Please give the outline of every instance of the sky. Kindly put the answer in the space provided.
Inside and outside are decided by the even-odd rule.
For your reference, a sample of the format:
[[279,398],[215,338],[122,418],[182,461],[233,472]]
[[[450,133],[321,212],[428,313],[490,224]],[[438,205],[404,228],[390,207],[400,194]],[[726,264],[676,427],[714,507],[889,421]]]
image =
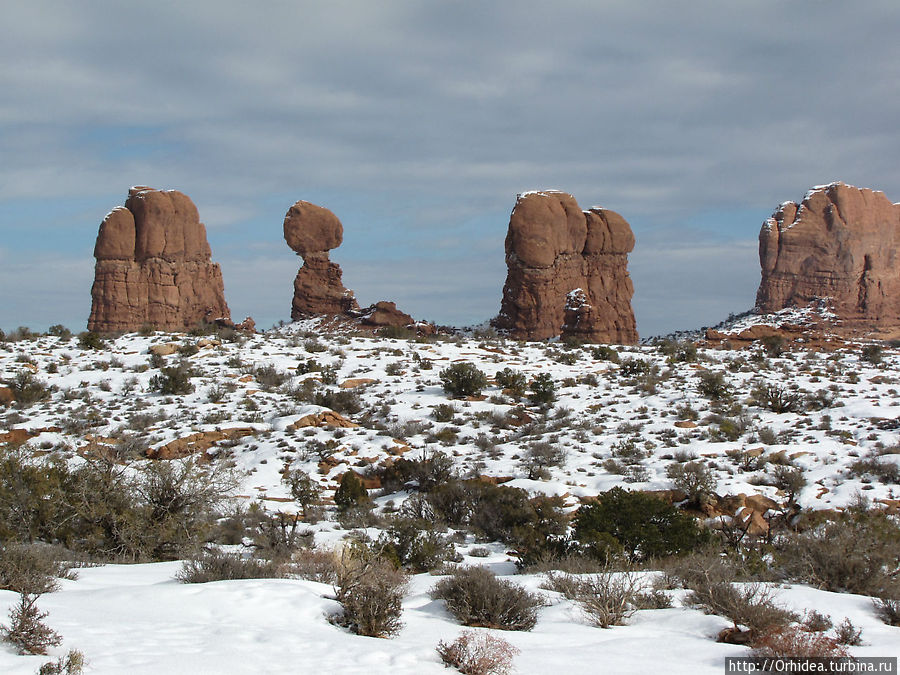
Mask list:
[[386,298],[416,317],[453,325],[476,324],[497,314],[506,272],[503,242],[517,192],[556,188],[573,194],[583,208],[600,205],[623,214],[636,234],[636,247],[629,259],[638,329],[642,337],[710,325],[753,306],[759,279],[757,236],[761,224],[783,200],[799,201],[811,186],[838,180],[883,191],[900,202],[900,4],[894,0],[851,3],[827,0],[603,1],[456,0],[198,1],[5,0],[0,28],[0,327],[65,325],[80,331],[88,320],[96,231],[107,212],[123,202],[131,184],[182,190],[198,205],[235,320],[251,314],[261,328],[289,318],[293,278],[302,261],[283,243],[282,221],[289,206],[300,198],[331,208],[344,224],[344,244],[331,253],[362,305]]

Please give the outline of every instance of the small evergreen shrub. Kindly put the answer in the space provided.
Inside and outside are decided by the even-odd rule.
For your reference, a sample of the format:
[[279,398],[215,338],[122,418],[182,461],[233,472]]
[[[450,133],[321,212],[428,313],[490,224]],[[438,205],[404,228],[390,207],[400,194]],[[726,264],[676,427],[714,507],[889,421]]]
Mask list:
[[24,593],[19,595],[19,603],[11,608],[9,614],[9,625],[0,626],[0,632],[4,640],[14,645],[20,654],[46,654],[48,647],[57,645],[62,641],[62,637],[42,622],[48,614],[39,610],[36,605],[37,595]]
[[78,650],[72,649],[64,657],[60,657],[55,661],[48,662],[42,665],[38,671],[38,675],[82,675],[85,662],[84,654]]
[[529,390],[528,399],[533,405],[544,406],[548,406],[556,400],[556,386],[552,376],[548,373],[540,373],[534,377],[529,385]]
[[616,487],[599,495],[596,502],[582,506],[576,514],[574,525],[575,538],[585,547],[587,552],[602,558],[622,552],[631,560],[637,561],[683,553],[697,549],[709,541],[709,532],[700,528],[692,517],[652,495],[639,492],[631,492]]
[[481,391],[487,386],[487,376],[470,362],[461,362],[454,364],[443,370],[439,374],[445,393],[456,398],[460,398],[480,395]]
[[184,364],[179,364],[174,366],[160,368],[160,373],[151,377],[149,384],[151,390],[159,393],[164,396],[173,395],[184,395],[194,392],[194,387],[190,380],[194,374],[191,368]]
[[360,506],[365,506],[370,505],[371,501],[365,488],[358,474],[354,471],[350,470],[343,475],[334,496],[335,503],[340,510],[345,510]]

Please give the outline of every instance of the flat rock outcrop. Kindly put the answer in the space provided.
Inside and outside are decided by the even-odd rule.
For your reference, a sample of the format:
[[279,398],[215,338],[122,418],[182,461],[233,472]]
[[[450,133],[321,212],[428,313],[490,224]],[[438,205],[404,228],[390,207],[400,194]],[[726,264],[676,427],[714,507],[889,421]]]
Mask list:
[[759,237],[759,252],[762,277],[755,304],[759,312],[769,313],[791,307],[802,307],[826,297],[835,316],[835,326],[849,333],[900,330],[900,266],[898,256],[900,244],[900,204],[894,204],[881,192],[837,182],[811,189],[800,203],[784,202],[763,225]]
[[301,200],[292,205],[285,216],[283,227],[285,241],[304,261],[295,279],[291,313],[292,320],[327,315],[338,316],[354,321],[361,326],[375,329],[387,326],[408,326],[414,323],[413,317],[397,309],[395,303],[382,301],[361,310],[352,290],[343,286],[341,267],[329,259],[329,251],[340,246],[343,240],[343,227],[339,219],[329,209]]
[[634,237],[628,222],[616,212],[597,207],[584,212],[570,194],[555,191],[521,193],[511,214],[505,246],[508,275],[504,286],[500,314],[492,323],[517,338],[541,340],[557,336],[572,336],[588,342],[631,344],[637,342],[638,337],[631,302],[633,286],[627,270],[627,254],[634,248]]
[[183,330],[192,328],[201,323],[229,317],[230,313],[224,297],[224,286],[220,266],[212,262],[205,227],[200,221],[196,206],[185,194],[174,190],[162,191],[140,186],[130,189],[124,207],[116,207],[101,223],[94,250],[96,264],[88,329],[100,333],[138,330],[147,325],[160,330]]

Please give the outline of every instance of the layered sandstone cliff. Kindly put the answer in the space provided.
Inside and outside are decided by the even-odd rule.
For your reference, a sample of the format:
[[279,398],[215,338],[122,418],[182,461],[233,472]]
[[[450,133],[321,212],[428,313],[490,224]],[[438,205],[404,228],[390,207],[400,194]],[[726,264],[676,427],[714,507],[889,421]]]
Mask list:
[[181,330],[194,328],[198,323],[230,318],[230,313],[224,297],[224,284],[219,266],[212,262],[205,227],[200,221],[196,206],[185,194],[174,190],[162,191],[140,186],[130,189],[124,207],[116,207],[101,223],[94,251],[96,264],[88,329],[97,332],[134,331],[146,326],[162,330]]
[[500,314],[494,321],[495,326],[518,338],[541,340],[561,335],[576,337],[584,341],[627,344],[636,342],[638,338],[631,302],[633,286],[627,270],[627,254],[634,248],[634,237],[629,225],[622,216],[608,209],[598,208],[583,211],[571,195],[554,190],[520,194],[511,215],[505,245],[508,274],[504,287]]
[[855,187],[838,182],[810,189],[801,203],[784,202],[763,225],[759,238],[759,251],[762,277],[756,300],[757,310],[768,313],[791,307],[800,307],[827,297],[838,326],[849,332],[900,329],[900,261],[897,256],[900,245],[900,204],[894,204],[881,192]]

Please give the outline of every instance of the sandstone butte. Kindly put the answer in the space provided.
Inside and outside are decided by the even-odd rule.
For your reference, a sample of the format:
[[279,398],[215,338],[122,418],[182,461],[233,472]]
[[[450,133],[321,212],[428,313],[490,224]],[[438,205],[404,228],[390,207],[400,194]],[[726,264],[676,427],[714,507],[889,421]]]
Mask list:
[[88,329],[100,333],[138,330],[145,326],[163,330],[183,330],[195,327],[198,323],[231,318],[224,296],[224,286],[220,266],[212,262],[205,227],[200,221],[196,206],[185,194],[174,190],[164,191],[138,186],[130,189],[124,206],[113,209],[101,223],[94,250],[96,264]]
[[285,240],[289,247],[303,258],[303,264],[295,278],[291,314],[292,320],[325,315],[332,315],[354,320],[365,326],[376,328],[387,326],[408,326],[414,323],[413,318],[397,309],[393,302],[382,301],[361,310],[352,290],[345,288],[342,281],[342,271],[339,265],[330,260],[329,251],[340,246],[343,240],[343,226],[335,214],[329,209],[301,200],[291,206],[284,219],[283,230]]
[[900,261],[897,256],[900,243],[900,204],[894,204],[881,192],[837,182],[811,189],[800,203],[784,202],[762,226],[759,237],[761,280],[756,299],[757,311],[768,313],[791,307],[803,307],[827,298],[834,316],[833,329],[846,334],[878,333],[884,336],[896,336],[900,331]]
[[583,212],[572,195],[557,191],[540,191],[520,194],[512,211],[505,246],[508,275],[504,286],[500,313],[491,323],[516,338],[538,340],[559,336],[577,338],[587,342],[630,344],[637,342],[638,336],[631,302],[633,286],[627,270],[627,254],[634,249],[635,238],[627,221],[615,211],[597,207]]

